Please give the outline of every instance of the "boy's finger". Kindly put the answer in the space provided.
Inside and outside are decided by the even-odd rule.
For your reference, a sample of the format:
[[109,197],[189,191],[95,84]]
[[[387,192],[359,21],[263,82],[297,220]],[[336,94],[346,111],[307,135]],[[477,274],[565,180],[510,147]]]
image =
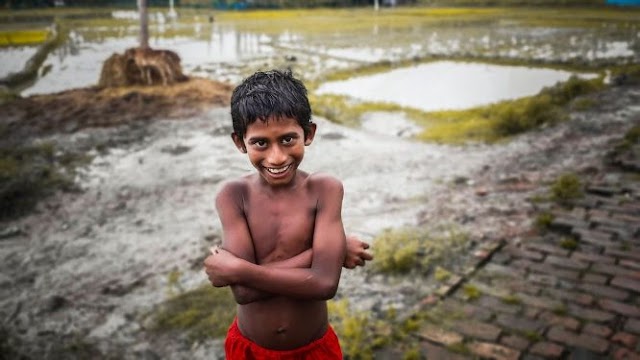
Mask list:
[[371,253],[365,252],[361,255],[361,257],[362,259],[367,260],[371,260],[373,259],[373,255]]
[[368,249],[370,246],[368,243],[364,242],[361,241],[362,246],[364,249]]
[[210,250],[211,254],[217,254],[218,252],[218,246],[214,246],[216,247],[212,247],[208,250]]

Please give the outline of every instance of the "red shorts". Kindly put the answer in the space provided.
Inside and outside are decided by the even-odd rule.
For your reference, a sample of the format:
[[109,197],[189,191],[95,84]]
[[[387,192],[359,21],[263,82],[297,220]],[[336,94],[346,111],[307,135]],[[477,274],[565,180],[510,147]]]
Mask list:
[[329,360],[342,360],[343,358],[338,339],[333,329],[329,326],[326,333],[321,338],[301,347],[290,350],[274,350],[265,348],[256,344],[242,335],[237,325],[237,320],[234,320],[228,331],[225,341],[225,351],[227,360]]

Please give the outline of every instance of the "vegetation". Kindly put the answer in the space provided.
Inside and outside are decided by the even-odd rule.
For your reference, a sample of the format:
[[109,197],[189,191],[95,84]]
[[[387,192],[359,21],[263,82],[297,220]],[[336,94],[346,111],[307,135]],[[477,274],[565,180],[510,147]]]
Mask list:
[[554,216],[552,213],[548,212],[541,212],[536,218],[534,224],[537,229],[542,231],[546,231],[550,226],[553,220],[554,220]]
[[229,288],[214,288],[209,284],[205,284],[197,288],[179,294],[169,298],[153,316],[153,330],[159,332],[179,332],[186,333],[191,341],[195,341],[224,336],[235,315],[235,308],[236,304]]
[[575,250],[578,246],[578,242],[575,238],[571,237],[563,237],[560,241],[560,246],[565,249],[570,250]]
[[583,196],[582,184],[578,176],[572,173],[567,173],[562,175],[552,184],[550,189],[551,193],[551,199],[558,204],[565,206],[569,206],[571,202]]
[[50,143],[42,143],[33,145],[19,146],[7,144],[0,145],[0,201],[3,205],[0,209],[0,218],[7,218],[20,215],[31,209],[39,200],[59,190],[72,190],[76,166],[86,161],[86,157],[64,153],[57,153],[54,145]]
[[407,273],[411,271],[426,273],[448,255],[461,250],[468,243],[468,236],[454,229],[449,229],[441,235],[435,235],[426,229],[414,228],[401,228],[384,231],[374,239],[372,247],[375,261],[371,263],[371,268],[375,271],[398,274]]
[[472,284],[465,284],[462,289],[464,297],[468,300],[474,300],[478,299],[481,295],[482,294],[480,290],[480,289]]

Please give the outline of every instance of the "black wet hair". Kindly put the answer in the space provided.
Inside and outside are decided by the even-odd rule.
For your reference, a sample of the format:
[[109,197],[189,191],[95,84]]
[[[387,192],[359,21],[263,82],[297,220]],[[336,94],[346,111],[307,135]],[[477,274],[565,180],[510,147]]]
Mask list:
[[306,88],[300,80],[294,78],[290,70],[271,70],[263,72],[257,72],[246,79],[234,89],[231,99],[231,114],[234,133],[241,138],[245,136],[248,126],[258,120],[266,122],[272,117],[277,119],[285,117],[294,118],[302,128],[306,137],[311,128],[311,111]]

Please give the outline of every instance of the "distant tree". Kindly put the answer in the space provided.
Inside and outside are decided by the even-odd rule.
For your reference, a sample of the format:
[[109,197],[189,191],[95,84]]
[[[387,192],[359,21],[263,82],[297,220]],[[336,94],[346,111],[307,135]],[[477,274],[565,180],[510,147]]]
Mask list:
[[147,0],[138,0],[138,5],[140,20],[140,35],[139,33],[140,48],[145,49],[149,48],[149,42],[148,17],[147,4]]

